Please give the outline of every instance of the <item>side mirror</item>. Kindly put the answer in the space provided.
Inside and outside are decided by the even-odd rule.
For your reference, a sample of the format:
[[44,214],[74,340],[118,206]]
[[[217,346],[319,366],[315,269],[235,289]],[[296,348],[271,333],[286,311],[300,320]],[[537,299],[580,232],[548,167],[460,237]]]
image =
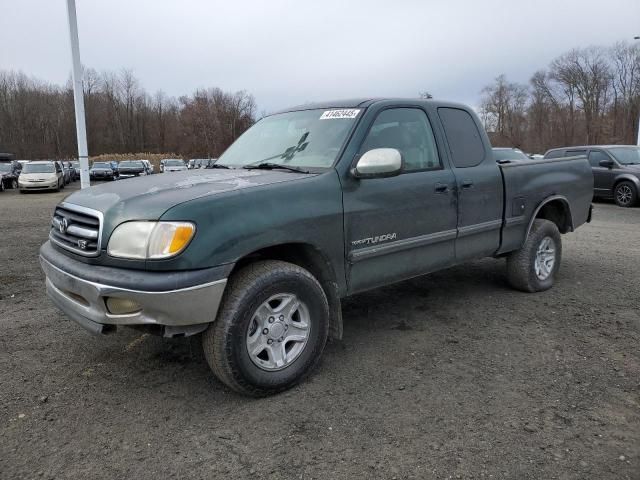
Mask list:
[[357,178],[380,178],[396,176],[401,172],[402,166],[402,159],[401,154],[398,150],[391,148],[379,148],[370,150],[361,156],[356,165],[350,172]]
[[613,160],[607,159],[605,160],[601,160],[599,163],[600,166],[606,168],[613,168],[614,164]]

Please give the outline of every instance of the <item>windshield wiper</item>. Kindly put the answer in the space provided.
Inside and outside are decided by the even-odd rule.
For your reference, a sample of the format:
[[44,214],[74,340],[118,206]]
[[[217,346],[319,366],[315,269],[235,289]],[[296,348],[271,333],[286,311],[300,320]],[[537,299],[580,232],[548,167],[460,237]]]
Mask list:
[[269,162],[263,162],[256,165],[246,165],[242,167],[247,170],[258,169],[268,170],[277,169],[281,169],[298,173],[302,173],[307,174],[311,172],[296,167]]
[[229,169],[232,168],[226,165],[215,163],[213,163],[206,166],[205,169]]

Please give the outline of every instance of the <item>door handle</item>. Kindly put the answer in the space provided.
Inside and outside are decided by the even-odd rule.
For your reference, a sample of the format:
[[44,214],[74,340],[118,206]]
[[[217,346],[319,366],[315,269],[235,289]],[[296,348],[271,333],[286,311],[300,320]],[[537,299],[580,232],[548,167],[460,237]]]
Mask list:
[[462,182],[461,187],[464,189],[468,189],[473,187],[473,181],[469,180],[466,180]]
[[447,184],[437,183],[435,185],[435,192],[438,193],[444,193],[448,192],[449,188],[449,187]]

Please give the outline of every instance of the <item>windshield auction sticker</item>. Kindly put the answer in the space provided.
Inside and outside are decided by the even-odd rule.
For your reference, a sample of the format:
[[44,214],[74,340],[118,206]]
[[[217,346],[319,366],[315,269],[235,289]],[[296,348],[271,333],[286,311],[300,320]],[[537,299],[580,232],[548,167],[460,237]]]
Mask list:
[[320,120],[335,119],[351,119],[356,118],[360,111],[360,109],[337,109],[335,110],[327,110],[321,115]]

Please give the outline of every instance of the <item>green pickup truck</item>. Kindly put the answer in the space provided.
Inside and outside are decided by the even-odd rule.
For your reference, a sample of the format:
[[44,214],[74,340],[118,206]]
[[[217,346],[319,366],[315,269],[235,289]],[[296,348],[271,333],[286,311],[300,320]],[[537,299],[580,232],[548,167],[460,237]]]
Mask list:
[[344,101],[302,106],[265,117],[241,136],[209,169],[150,176],[94,187],[70,195],[55,208],[48,241],[41,248],[40,257],[49,296],[64,313],[91,332],[106,334],[123,325],[170,337],[201,334],[206,358],[216,376],[235,391],[258,396],[279,392],[301,381],[318,362],[328,337],[342,337],[341,298],[483,257],[506,258],[508,282],[521,291],[536,292],[551,288],[561,263],[561,234],[568,233],[590,220],[593,176],[585,156],[525,162],[497,162],[477,116],[467,106],[431,100],[376,99]]

